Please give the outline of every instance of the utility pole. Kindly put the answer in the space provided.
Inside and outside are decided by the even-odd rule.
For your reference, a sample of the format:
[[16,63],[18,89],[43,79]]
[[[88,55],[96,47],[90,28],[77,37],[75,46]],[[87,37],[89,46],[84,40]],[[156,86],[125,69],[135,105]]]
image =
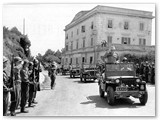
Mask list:
[[23,20],[23,35],[25,35],[25,17]]

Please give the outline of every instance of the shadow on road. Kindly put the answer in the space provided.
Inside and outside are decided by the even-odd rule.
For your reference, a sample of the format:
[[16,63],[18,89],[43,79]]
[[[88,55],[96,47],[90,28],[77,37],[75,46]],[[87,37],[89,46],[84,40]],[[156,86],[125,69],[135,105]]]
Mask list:
[[95,81],[91,81],[81,82],[80,80],[78,81],[72,81],[80,84],[81,84],[94,83],[98,83]]
[[132,100],[128,98],[118,99],[115,100],[115,104],[112,106],[109,105],[106,100],[106,96],[105,98],[101,98],[99,95],[95,95],[93,96],[88,96],[87,99],[89,101],[79,103],[81,104],[85,104],[83,105],[90,104],[95,104],[95,107],[98,108],[106,108],[110,109],[125,108],[136,108],[142,105],[139,103],[134,103],[134,101],[132,101]]

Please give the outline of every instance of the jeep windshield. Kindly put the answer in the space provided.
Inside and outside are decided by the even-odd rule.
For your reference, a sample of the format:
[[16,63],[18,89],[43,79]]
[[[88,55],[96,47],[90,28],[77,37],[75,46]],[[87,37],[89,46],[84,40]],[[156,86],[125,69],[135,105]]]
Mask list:
[[116,64],[106,64],[106,68],[105,72],[106,70],[106,75],[109,76],[135,76],[135,72],[134,67],[132,63],[118,63]]

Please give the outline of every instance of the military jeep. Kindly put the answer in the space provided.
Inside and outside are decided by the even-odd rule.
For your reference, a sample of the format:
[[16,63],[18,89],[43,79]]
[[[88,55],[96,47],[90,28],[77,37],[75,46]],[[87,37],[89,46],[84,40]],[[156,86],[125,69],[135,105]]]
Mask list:
[[76,68],[72,68],[70,71],[70,78],[75,78],[75,77],[80,75],[81,70],[80,67],[74,67]]
[[90,80],[91,82],[91,80],[95,81],[97,78],[97,74],[96,76],[97,72],[97,68],[93,67],[89,67],[91,68],[84,68],[81,70],[80,79],[81,82],[87,82],[87,80]]
[[148,94],[146,86],[146,82],[144,81],[140,78],[136,76],[135,68],[133,63],[116,63],[108,64],[110,63],[105,63],[105,66],[103,72],[100,73],[98,79],[99,91],[100,97],[104,97],[106,92],[107,94],[107,101],[109,105],[114,105],[116,99],[129,97],[131,96],[135,98],[138,98],[141,104],[144,105],[147,103],[148,98]]

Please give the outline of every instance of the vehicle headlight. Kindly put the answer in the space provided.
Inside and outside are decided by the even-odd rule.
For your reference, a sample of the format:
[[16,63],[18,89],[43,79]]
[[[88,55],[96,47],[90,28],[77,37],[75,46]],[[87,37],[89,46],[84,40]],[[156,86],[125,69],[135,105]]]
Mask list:
[[142,90],[146,89],[145,88],[144,85],[141,85],[140,88]]
[[121,81],[118,79],[116,79],[115,82],[118,83]]
[[135,81],[139,83],[140,81],[140,79],[135,79],[137,80]]

